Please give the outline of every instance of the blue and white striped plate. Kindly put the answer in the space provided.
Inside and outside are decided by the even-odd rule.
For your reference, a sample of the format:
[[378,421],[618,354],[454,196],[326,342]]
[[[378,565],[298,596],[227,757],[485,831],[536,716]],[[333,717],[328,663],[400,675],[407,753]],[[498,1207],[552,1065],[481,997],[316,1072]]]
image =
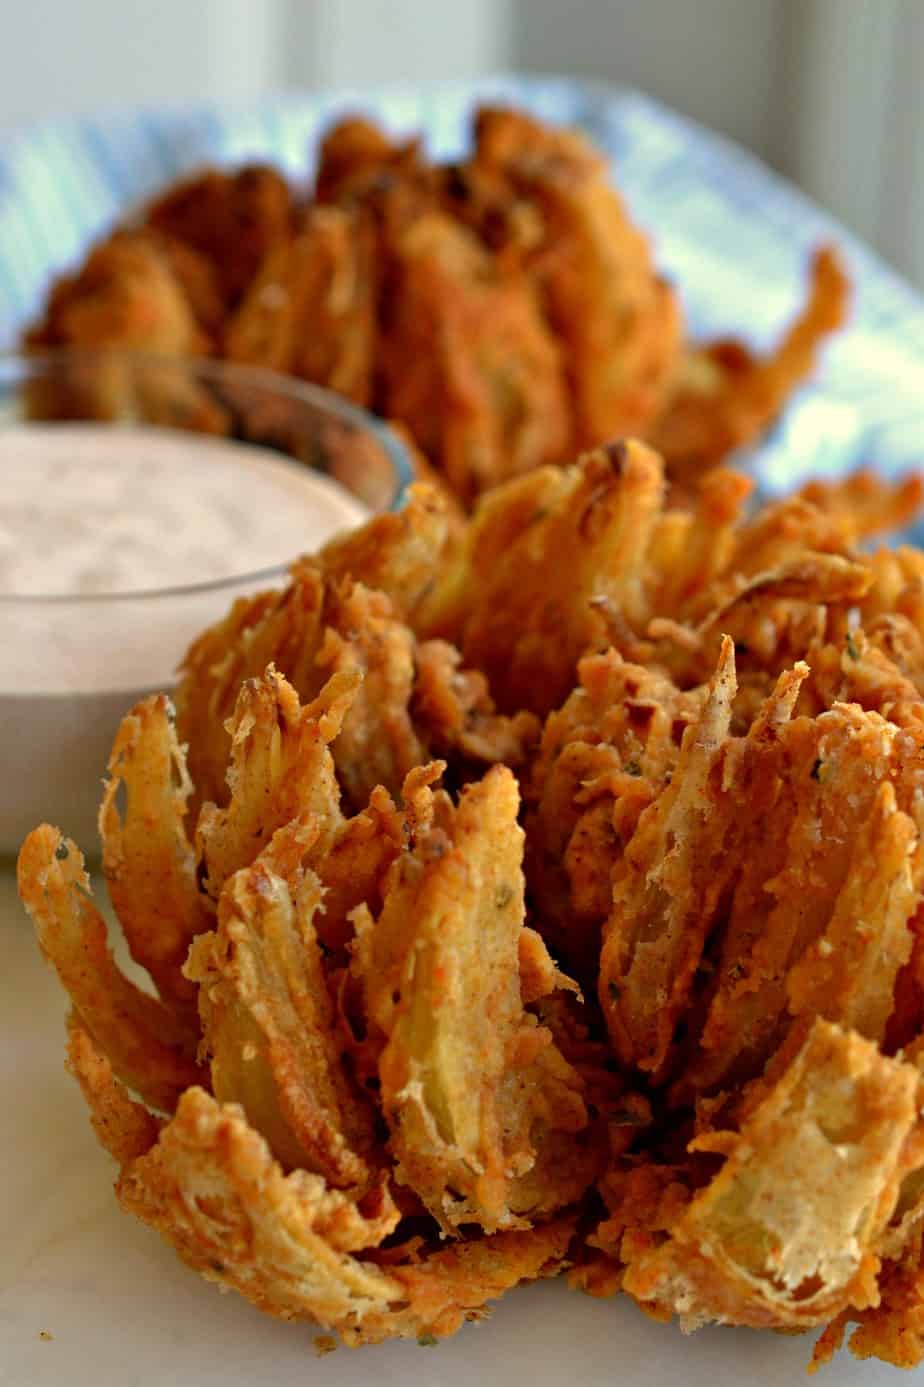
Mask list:
[[834,237],[846,252],[858,290],[851,325],[829,348],[819,380],[799,393],[771,438],[751,459],[764,492],[773,493],[811,474],[835,475],[858,463],[870,461],[891,475],[924,462],[924,302],[870,251],[792,187],[741,149],[633,91],[568,79],[504,77],[475,82],[276,95],[248,109],[208,108],[148,111],[44,122],[15,134],[0,145],[0,346],[12,346],[19,328],[37,312],[50,278],[81,258],[90,240],[169,180],[204,163],[233,164],[252,157],[267,158],[303,179],[321,130],[342,111],[363,109],[397,132],[423,131],[435,157],[455,156],[465,149],[472,106],[484,101],[518,103],[551,121],[581,125],[613,159],[615,175],[638,222],[654,235],[660,265],[680,284],[691,328],[696,334],[737,333],[757,345],[768,344],[800,302],[808,251],[821,240]]

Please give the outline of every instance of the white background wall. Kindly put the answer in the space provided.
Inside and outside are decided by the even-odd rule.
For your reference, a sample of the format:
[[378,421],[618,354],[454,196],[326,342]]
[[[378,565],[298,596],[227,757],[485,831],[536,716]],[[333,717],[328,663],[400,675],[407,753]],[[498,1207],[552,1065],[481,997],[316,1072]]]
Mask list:
[[520,65],[532,70],[564,70],[598,78],[611,78],[643,89],[703,123],[721,130],[767,157],[773,155],[777,74],[787,7],[777,0],[521,0],[514,6],[513,41]]
[[464,76],[501,69],[568,72],[628,82],[744,143],[795,178],[924,287],[924,106],[921,65],[924,54],[924,0],[0,0],[0,130],[38,116],[128,103],[219,99],[243,100],[272,87]]
[[250,97],[276,78],[285,6],[274,0],[117,0],[0,0],[0,127],[56,112],[72,112],[108,105],[177,100]]
[[262,90],[286,85],[365,82],[437,77],[463,77],[512,65],[510,31],[515,0],[0,0],[0,128],[39,116],[135,102],[242,99]]

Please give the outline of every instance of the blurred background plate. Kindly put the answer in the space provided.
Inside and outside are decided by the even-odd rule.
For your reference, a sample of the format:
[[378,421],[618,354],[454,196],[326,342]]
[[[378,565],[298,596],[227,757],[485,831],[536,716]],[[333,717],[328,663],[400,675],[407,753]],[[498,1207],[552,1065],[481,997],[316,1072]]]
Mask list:
[[924,460],[924,305],[918,295],[859,241],[751,154],[636,92],[598,82],[551,78],[503,77],[478,80],[277,95],[242,108],[205,107],[44,121],[0,142],[0,345],[10,345],[38,308],[51,276],[79,260],[92,239],[171,179],[206,163],[230,166],[255,157],[272,161],[302,179],[323,129],[344,111],[365,111],[399,134],[422,130],[435,157],[452,157],[466,149],[471,110],[482,101],[521,104],[548,121],[580,125],[608,154],[634,217],[654,238],[659,265],[680,284],[690,326],[694,335],[737,333],[759,347],[773,339],[800,301],[808,251],[821,240],[834,238],[846,251],[857,287],[852,322],[826,352],[823,373],[793,399],[782,423],[752,459],[763,490],[774,493],[820,471],[832,477],[864,461],[894,475]]

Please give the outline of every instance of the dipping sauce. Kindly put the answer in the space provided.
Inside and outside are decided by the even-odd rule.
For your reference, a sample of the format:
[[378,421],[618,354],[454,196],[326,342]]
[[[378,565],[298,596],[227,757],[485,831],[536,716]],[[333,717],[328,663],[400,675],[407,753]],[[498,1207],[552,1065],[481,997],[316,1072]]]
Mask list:
[[194,436],[153,428],[116,429],[87,424],[59,424],[0,431],[0,595],[94,595],[143,591],[224,579],[274,565],[316,547],[335,532],[365,519],[366,509],[337,483],[268,449],[201,435]]
[[[152,428],[114,428],[88,424],[52,424],[0,431],[0,692],[91,691],[167,685],[189,641],[206,625],[226,612],[235,593],[224,591],[181,599],[158,594],[160,590],[231,579],[284,563],[368,518],[365,506],[333,480],[268,449],[206,436]],[[101,598],[76,610],[73,603],[8,602],[9,597]],[[134,595],[134,602],[115,601],[112,594]]]
[[285,575],[253,581],[254,572],[283,565],[369,517],[367,506],[334,481],[267,448],[172,430],[69,423],[0,428],[0,760],[7,789],[0,797],[0,852],[15,852],[26,832],[44,819],[53,821],[92,853],[101,782],[120,717],[142,696],[174,686],[178,664],[194,636],[227,613],[234,598],[285,582]]

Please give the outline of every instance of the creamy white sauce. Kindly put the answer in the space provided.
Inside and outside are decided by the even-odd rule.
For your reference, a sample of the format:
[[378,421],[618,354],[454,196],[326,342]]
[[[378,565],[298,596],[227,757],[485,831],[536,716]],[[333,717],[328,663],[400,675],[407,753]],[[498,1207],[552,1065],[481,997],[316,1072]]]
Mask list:
[[[100,783],[119,718],[146,693],[174,686],[177,664],[194,636],[226,613],[234,599],[255,589],[248,579],[201,591],[154,595],[157,589],[228,579],[285,563],[367,518],[369,510],[340,485],[272,451],[202,436],[154,429],[62,424],[0,428],[0,763],[4,772],[0,804],[0,851],[15,851],[24,834],[43,818],[54,821],[92,852]],[[49,593],[76,600],[43,600]]]
[[[193,637],[227,610],[233,599],[254,586],[245,579],[213,591],[161,594],[158,590],[230,579],[287,562],[368,517],[366,507],[334,481],[269,450],[213,438],[148,428],[119,429],[96,425],[64,424],[0,430],[0,693],[81,693],[163,687],[172,681],[177,663]],[[69,601],[11,600],[49,595],[91,600]]]
[[276,564],[317,547],[334,532],[360,522],[367,514],[363,505],[337,483],[270,450],[216,438],[148,428],[116,429],[90,424],[61,424],[0,431],[0,595],[66,594],[85,595],[141,591],[229,578]]

